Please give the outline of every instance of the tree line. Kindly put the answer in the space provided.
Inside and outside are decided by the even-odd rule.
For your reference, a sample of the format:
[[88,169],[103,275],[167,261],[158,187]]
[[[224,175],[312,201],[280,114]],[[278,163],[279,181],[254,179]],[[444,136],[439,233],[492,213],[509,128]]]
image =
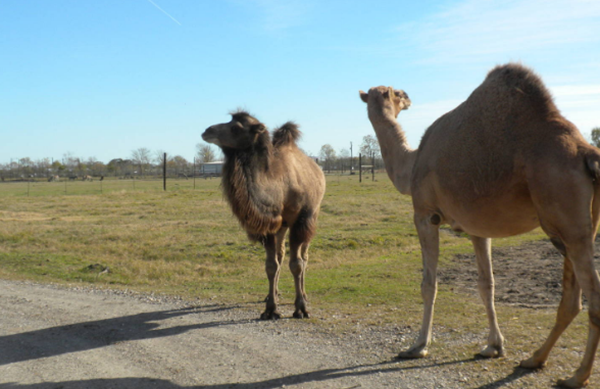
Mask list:
[[[132,151],[129,158],[115,158],[105,164],[94,157],[90,157],[86,159],[75,156],[70,152],[63,155],[62,159],[56,160],[45,158],[34,161],[27,157],[14,160],[4,164],[0,164],[0,178],[5,179],[13,179],[44,178],[56,176],[65,177],[83,177],[89,175],[96,177],[105,176],[114,176],[127,178],[142,177],[162,176],[165,152],[161,150],[152,151],[146,148],[140,148]],[[358,154],[363,155],[362,165],[373,165],[376,170],[384,167],[378,140],[374,136],[368,135],[363,137],[362,141],[357,150],[351,142],[349,148],[343,148],[337,151],[329,144],[323,145],[317,156],[306,154],[315,158],[324,171],[343,173],[358,169]],[[199,165],[221,159],[220,151],[205,143],[197,143],[194,160],[190,161],[179,155],[171,156],[167,153],[167,175],[184,176],[191,176],[194,172],[194,165],[197,170]],[[600,127],[596,127],[591,130],[590,143],[595,146],[600,148]]]
[[329,143],[322,146],[318,155],[318,162],[325,172],[337,172],[342,173],[358,169],[359,159],[359,154],[362,158],[362,165],[374,165],[375,170],[384,167],[381,155],[379,144],[376,138],[371,135],[363,136],[362,142],[356,151],[352,144],[350,149],[343,148],[337,152]]
[[[4,164],[0,164],[0,175],[1,179],[24,180],[34,178],[47,178],[55,176],[72,178],[90,176],[96,177],[107,176],[115,176],[124,178],[162,176],[165,152],[161,150],[152,151],[146,148],[140,148],[132,151],[129,158],[115,158],[105,164],[94,157],[82,158],[76,156],[69,152],[64,154],[60,159],[43,158],[35,161],[27,157],[16,159]],[[167,170],[169,175],[184,176],[192,176],[194,169],[194,165],[215,161],[218,155],[210,145],[199,143],[196,147],[196,153],[193,161],[189,161],[185,158],[179,155],[172,156],[167,153]]]
[[[22,180],[34,178],[47,178],[57,176],[71,178],[90,176],[97,177],[105,176],[109,177],[113,176],[126,178],[162,176],[165,152],[161,150],[152,151],[147,148],[139,148],[132,151],[129,158],[115,158],[106,163],[98,160],[94,157],[85,158],[77,157],[70,152],[66,153],[59,159],[43,158],[35,161],[27,157],[16,159],[4,164],[0,164],[0,175],[1,179]],[[358,158],[359,154],[363,156],[363,165],[372,165],[374,160],[376,170],[383,167],[379,145],[376,139],[371,135],[366,135],[357,149],[350,142],[350,148],[343,148],[337,151],[329,144],[323,145],[317,156],[312,155],[326,172],[338,172],[343,173],[358,169]],[[190,161],[179,155],[172,156],[167,153],[167,167],[168,175],[183,176],[191,176],[194,172],[194,166],[198,169],[201,164],[215,161],[222,158],[221,152],[208,144],[198,142],[194,159]]]

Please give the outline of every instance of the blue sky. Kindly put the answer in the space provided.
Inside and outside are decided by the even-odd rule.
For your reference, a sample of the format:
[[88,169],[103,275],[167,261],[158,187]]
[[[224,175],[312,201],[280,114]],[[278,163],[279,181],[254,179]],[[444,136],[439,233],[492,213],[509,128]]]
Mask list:
[[412,147],[417,147],[424,130],[439,116],[458,105],[481,83],[490,68],[509,61],[519,61],[535,69],[549,86],[561,111],[587,136],[592,128],[600,125],[600,1],[588,0],[482,0],[442,1],[263,0],[0,0],[0,164],[25,157],[35,160],[47,157],[59,160],[66,153],[86,159],[92,156],[105,163],[114,158],[130,158],[132,150],[142,147],[192,159],[205,127],[229,120],[228,112],[239,107],[247,109],[271,128],[293,119],[300,124],[304,136],[300,146],[316,156],[323,144],[331,144],[337,152],[353,143],[356,151],[364,136],[374,134],[357,91],[379,85],[390,85],[406,91],[414,104],[399,116]]

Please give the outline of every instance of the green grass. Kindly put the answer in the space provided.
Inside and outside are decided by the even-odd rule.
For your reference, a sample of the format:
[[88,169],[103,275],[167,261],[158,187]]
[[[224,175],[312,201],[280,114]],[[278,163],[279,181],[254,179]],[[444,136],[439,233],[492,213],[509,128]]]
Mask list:
[[[249,243],[221,195],[218,179],[196,181],[194,190],[192,180],[169,181],[169,191],[163,192],[161,181],[137,181],[135,189],[132,182],[124,180],[105,181],[100,192],[98,182],[68,182],[66,195],[63,183],[30,183],[28,197],[25,183],[0,184],[0,277],[62,283],[80,283],[180,295],[190,298],[214,298],[227,303],[255,303],[264,299],[268,285],[264,270],[264,250],[258,245]],[[345,332],[356,322],[374,326],[395,324],[418,329],[421,321],[422,307],[420,288],[422,265],[418,240],[412,221],[411,198],[399,194],[382,173],[375,182],[347,176],[329,176],[317,233],[312,243],[306,285],[315,318],[308,322],[319,326],[320,318],[337,321],[336,331]],[[455,360],[474,353],[484,344],[487,326],[484,308],[477,296],[460,295],[450,290],[451,286],[441,284],[439,289],[434,323],[437,339],[432,346],[432,353],[442,360]],[[512,357],[492,362],[489,368],[506,375],[511,373],[517,359],[524,357],[542,342],[554,320],[555,311],[518,308],[499,305],[497,313]],[[572,354],[583,350],[586,334],[586,315],[581,315],[560,341],[553,359],[554,366],[567,365],[571,371],[581,358]],[[451,266],[452,255],[473,251],[469,240],[444,229],[441,233],[441,266]],[[293,281],[285,262],[280,282],[284,315],[291,314],[293,299]],[[540,230],[522,236],[494,241],[494,245],[516,245],[543,237]],[[459,342],[460,335],[468,332],[481,334],[476,344]],[[545,381],[569,373],[550,369]],[[258,316],[263,307],[251,304]]]

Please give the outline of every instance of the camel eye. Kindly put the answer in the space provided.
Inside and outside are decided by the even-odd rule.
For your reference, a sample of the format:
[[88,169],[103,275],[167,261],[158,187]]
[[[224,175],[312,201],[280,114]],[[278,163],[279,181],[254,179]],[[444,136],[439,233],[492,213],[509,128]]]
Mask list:
[[239,134],[243,132],[244,130],[243,126],[238,122],[235,122],[232,127],[231,131],[235,134]]

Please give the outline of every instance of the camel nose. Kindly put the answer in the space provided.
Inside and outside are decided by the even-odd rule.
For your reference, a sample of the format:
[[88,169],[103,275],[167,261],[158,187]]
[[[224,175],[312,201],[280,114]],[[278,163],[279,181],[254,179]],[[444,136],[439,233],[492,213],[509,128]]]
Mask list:
[[206,129],[202,135],[203,140],[207,141],[207,138],[212,138],[214,135],[214,130],[212,126]]

